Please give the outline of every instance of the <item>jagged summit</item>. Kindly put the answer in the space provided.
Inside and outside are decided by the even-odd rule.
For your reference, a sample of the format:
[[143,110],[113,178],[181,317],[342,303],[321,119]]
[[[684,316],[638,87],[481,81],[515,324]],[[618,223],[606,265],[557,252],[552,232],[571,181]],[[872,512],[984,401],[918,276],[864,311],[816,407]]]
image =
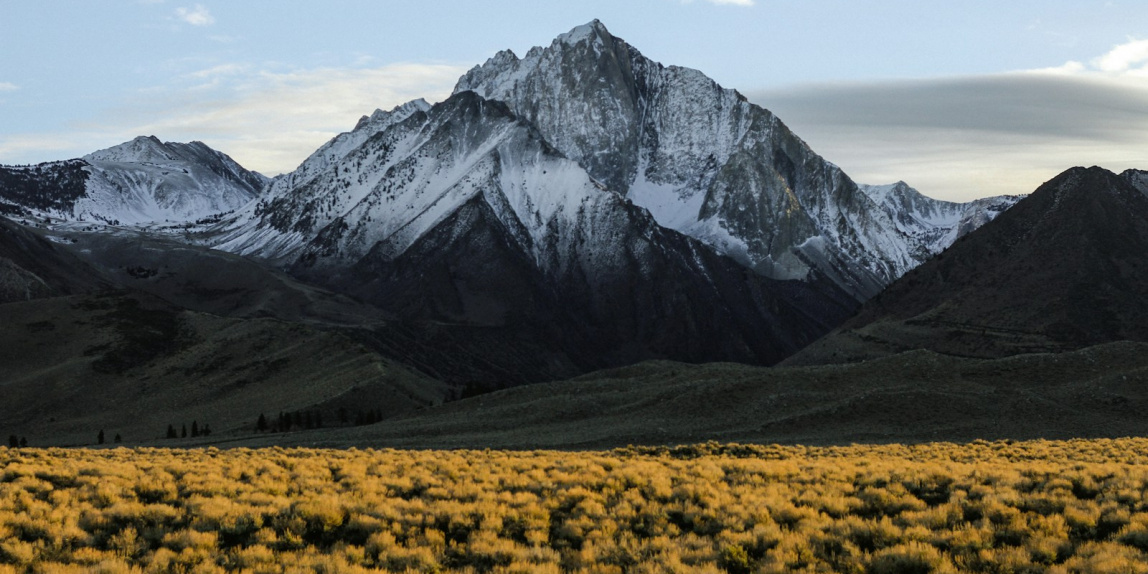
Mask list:
[[557,37],[553,43],[568,44],[572,45],[587,40],[593,41],[598,40],[607,43],[614,38],[598,18],[593,20],[585,24],[575,27],[568,32]]
[[365,115],[360,118],[353,131],[358,131],[368,128],[373,125],[377,126],[385,124],[391,121],[401,120],[417,111],[426,111],[432,106],[422,98],[418,98],[395,107],[388,111],[377,109],[369,116]]
[[82,159],[89,161],[132,162],[142,162],[155,163],[175,160],[176,156],[166,145],[155,136],[138,136],[127,142],[85,155]]

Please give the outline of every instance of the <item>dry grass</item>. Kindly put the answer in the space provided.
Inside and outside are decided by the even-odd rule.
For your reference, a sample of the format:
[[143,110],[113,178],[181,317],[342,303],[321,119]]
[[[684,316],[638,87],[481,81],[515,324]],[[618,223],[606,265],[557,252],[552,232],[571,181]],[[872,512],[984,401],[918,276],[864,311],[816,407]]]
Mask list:
[[1148,572],[1148,438],[1086,441],[869,446],[821,448],[708,444],[673,448],[633,448],[594,452],[245,450],[0,450],[0,573],[13,572],[673,572],[842,572],[905,573],[948,572]]

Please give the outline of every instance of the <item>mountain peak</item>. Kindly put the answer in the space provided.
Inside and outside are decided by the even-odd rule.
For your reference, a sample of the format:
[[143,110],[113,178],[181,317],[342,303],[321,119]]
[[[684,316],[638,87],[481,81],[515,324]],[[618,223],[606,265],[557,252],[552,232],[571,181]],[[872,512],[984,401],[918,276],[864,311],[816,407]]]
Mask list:
[[366,126],[373,124],[391,123],[395,121],[400,121],[419,111],[425,112],[432,107],[424,98],[418,98],[396,106],[388,111],[377,109],[370,115],[365,115],[360,118],[354,129],[359,130]]
[[588,40],[612,38],[612,36],[605,26],[597,18],[590,22],[576,27],[566,33],[559,36],[555,41],[555,43],[574,45],[584,40]]
[[1067,202],[1071,204],[1081,201],[1087,201],[1099,194],[1107,194],[1115,196],[1122,196],[1135,189],[1129,180],[1099,166],[1083,167],[1078,166],[1066,170],[1039,188],[1033,195],[1038,197],[1047,196],[1052,198],[1052,209],[1059,208]]
[[140,135],[127,142],[88,154],[82,158],[89,161],[136,162],[153,162],[168,161],[174,159],[167,145],[153,135],[145,136]]

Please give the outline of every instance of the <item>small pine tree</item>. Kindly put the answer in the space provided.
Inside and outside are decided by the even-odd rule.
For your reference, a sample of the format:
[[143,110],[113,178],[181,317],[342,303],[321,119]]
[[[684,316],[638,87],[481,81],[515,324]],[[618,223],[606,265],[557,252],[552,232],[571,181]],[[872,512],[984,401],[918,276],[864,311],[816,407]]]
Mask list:
[[177,432],[172,424],[169,424],[166,434],[166,438],[173,439],[178,437]]
[[9,435],[9,447],[13,448],[17,448],[19,445],[19,438],[16,434]]
[[205,424],[200,432],[201,436],[208,436],[211,434],[211,430],[209,425],[205,423]]
[[28,442],[26,437],[21,437],[20,440],[19,446],[22,447],[26,447],[28,446]]
[[192,437],[196,437],[200,436],[199,425],[198,427],[197,421],[193,421],[191,429],[191,435]]
[[102,429],[98,432],[97,439],[97,443],[100,444],[104,444],[105,442],[105,433],[103,429]]
[[187,430],[186,424],[182,424],[184,425],[181,425],[181,429],[180,438],[187,438],[188,435]]
[[268,423],[264,414],[260,412],[256,425],[256,431],[263,432],[267,430]]
[[122,442],[122,438],[120,434],[118,432],[114,437],[113,442],[114,440],[114,443],[118,444]]

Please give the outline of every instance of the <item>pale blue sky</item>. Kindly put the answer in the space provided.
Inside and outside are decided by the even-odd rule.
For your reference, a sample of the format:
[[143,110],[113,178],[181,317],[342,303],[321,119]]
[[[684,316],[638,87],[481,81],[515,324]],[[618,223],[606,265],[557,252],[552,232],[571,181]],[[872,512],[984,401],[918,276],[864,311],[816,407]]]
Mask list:
[[[1114,169],[1148,165],[1148,125],[1148,2],[1016,0],[941,2],[889,0],[625,0],[565,2],[513,1],[332,1],[322,2],[135,0],[0,0],[0,163],[26,163],[74,157],[144,134],[170,141],[201,140],[268,174],[288,171],[330,136],[351,128],[359,116],[421,96],[433,101],[446,96],[458,75],[504,47],[521,54],[594,17],[655,61],[696,68],[774,111],[819,152],[862,182],[881,183],[902,178],[930,195],[951,198],[1026,191],[1070,165],[1093,162]],[[1056,73],[1020,73],[1056,67]]]

